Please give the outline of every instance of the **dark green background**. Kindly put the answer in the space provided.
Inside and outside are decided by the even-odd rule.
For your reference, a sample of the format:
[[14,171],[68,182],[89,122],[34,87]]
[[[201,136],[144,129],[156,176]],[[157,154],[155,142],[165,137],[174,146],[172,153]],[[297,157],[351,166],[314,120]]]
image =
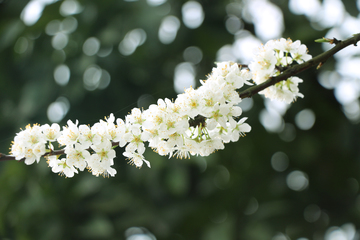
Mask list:
[[[145,155],[152,165],[151,169],[144,167],[140,170],[128,165],[122,155],[122,149],[118,149],[115,164],[118,174],[113,178],[95,177],[85,171],[68,180],[51,172],[44,161],[27,167],[23,162],[0,162],[0,239],[126,239],[125,232],[130,227],[142,227],[159,239],[269,239],[281,232],[293,239],[304,237],[311,239],[322,239],[328,227],[352,223],[356,228],[360,228],[360,202],[358,184],[360,173],[359,136],[359,125],[349,121],[344,114],[332,91],[323,88],[317,81],[318,71],[314,68],[300,75],[304,80],[299,89],[306,97],[295,101],[284,117],[284,121],[295,126],[296,138],[290,142],[282,141],[278,133],[268,133],[260,123],[259,112],[264,108],[263,99],[259,96],[253,96],[254,108],[243,114],[253,129],[247,136],[206,158],[194,157],[189,160],[170,159],[159,156],[148,149]],[[74,44],[70,44],[64,49],[68,54],[65,62],[71,69],[70,83],[63,87],[58,86],[53,79],[53,70],[60,62],[54,55],[50,37],[44,31],[46,24],[53,19],[64,19],[58,12],[61,1],[47,6],[38,22],[34,26],[26,27],[18,17],[28,1],[0,0],[0,152],[6,153],[15,134],[29,123],[49,124],[46,113],[48,105],[60,96],[65,96],[70,101],[70,110],[60,124],[64,125],[68,119],[91,125],[111,113],[122,118],[133,108],[141,95],[148,94],[153,96],[149,103],[155,103],[158,98],[176,98],[173,88],[173,72],[176,65],[184,61],[182,52],[189,46],[199,46],[203,52],[203,60],[196,66],[198,79],[204,79],[214,65],[217,51],[224,45],[233,43],[235,37],[225,29],[227,1],[200,0],[206,17],[203,23],[198,29],[187,29],[182,22],[176,40],[167,46],[159,42],[157,35],[158,27],[164,16],[158,13],[160,7],[151,7],[144,1],[133,2],[115,1],[80,1],[85,10],[75,16],[78,21],[78,29],[69,36]],[[314,56],[322,52],[321,45],[314,43],[314,39],[323,37],[328,29],[320,31],[313,29],[305,16],[291,14],[286,0],[271,1],[281,8],[284,14],[285,30],[282,36],[300,40],[308,46],[310,53]],[[83,88],[81,64],[82,62],[95,63],[109,72],[111,76],[110,86],[103,90],[88,91]],[[81,45],[90,36],[100,37],[106,28],[118,34],[107,44],[115,46],[113,52],[106,58],[84,56]],[[116,48],[127,32],[135,28],[143,28],[147,34],[147,41],[130,56],[122,56]],[[286,176],[296,169],[308,174],[309,186],[304,191],[293,191],[286,186]],[[306,132],[296,128],[294,120],[296,113],[307,108],[313,109],[316,116],[315,126]],[[280,150],[289,157],[289,167],[283,172],[278,172],[273,169],[270,162],[272,155]],[[14,53],[15,42],[22,36],[32,39],[33,51],[23,54]],[[321,216],[315,221],[310,223],[304,219],[304,210],[313,203],[321,209]],[[171,14],[181,19],[181,7],[184,1],[170,0]],[[357,17],[356,1],[346,1],[346,10]],[[257,212],[245,214],[255,199],[258,204]],[[322,69],[333,69],[334,63],[331,58]],[[254,25],[245,22],[245,28],[253,33]],[[93,16],[89,13],[89,9],[97,13]],[[204,172],[204,161],[208,164]]]

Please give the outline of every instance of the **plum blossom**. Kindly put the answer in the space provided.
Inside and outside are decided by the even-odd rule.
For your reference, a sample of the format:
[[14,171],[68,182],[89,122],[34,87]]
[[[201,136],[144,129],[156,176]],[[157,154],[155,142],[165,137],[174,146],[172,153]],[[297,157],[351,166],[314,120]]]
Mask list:
[[[237,105],[242,101],[237,90],[245,85],[260,84],[271,77],[279,75],[283,69],[296,62],[301,63],[310,59],[306,46],[299,41],[293,42],[289,39],[282,38],[278,40],[271,40],[256,50],[252,62],[248,65],[248,69],[234,62],[218,62],[206,79],[201,81],[201,86],[195,89],[191,87],[187,89],[173,100],[167,98],[158,100],[156,104],[152,104],[145,110],[134,108],[124,119],[116,118],[112,113],[106,118],[91,126],[68,120],[66,126],[60,128],[59,124],[29,125],[15,136],[11,149],[16,160],[24,160],[25,164],[38,163],[42,157],[46,154],[47,162],[52,171],[70,178],[80,171],[89,170],[94,176],[114,176],[118,172],[113,167],[116,154],[114,149],[118,146],[126,148],[123,154],[130,163],[140,169],[145,163],[150,169],[150,162],[144,157],[147,145],[160,155],[181,158],[189,158],[193,156],[207,156],[218,150],[224,149],[226,143],[237,141],[247,133],[251,131],[251,127],[246,121],[248,117],[241,117],[242,109]],[[289,78],[265,89],[259,93],[271,99],[275,99],[290,103],[303,96],[299,91],[298,85],[303,80],[297,77]],[[53,145],[56,140],[61,146],[60,151],[55,151]],[[67,157],[60,158],[61,154]]]
[[[313,57],[308,54],[306,46],[298,40],[294,42],[290,39],[282,38],[278,40],[270,40],[256,51],[252,61],[249,65],[249,69],[253,74],[253,79],[256,84],[260,84],[272,77],[281,74],[281,70],[291,65],[295,61],[300,64],[311,59]],[[258,93],[261,94],[268,98],[283,101],[289,104],[297,99],[297,97],[304,97],[299,91],[298,84],[302,82],[302,79],[295,77],[291,77],[286,80],[269,87]]]

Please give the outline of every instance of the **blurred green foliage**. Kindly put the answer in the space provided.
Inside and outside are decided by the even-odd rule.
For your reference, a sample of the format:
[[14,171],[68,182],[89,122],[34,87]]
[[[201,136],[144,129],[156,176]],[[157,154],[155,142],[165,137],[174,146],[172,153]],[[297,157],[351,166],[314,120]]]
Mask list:
[[[161,157],[147,149],[146,158],[153,164],[151,169],[144,167],[140,170],[126,164],[121,149],[117,149],[116,167],[118,174],[113,178],[97,178],[85,172],[68,179],[53,174],[44,161],[27,167],[23,162],[0,162],[0,238],[6,239],[124,239],[131,229],[148,233],[148,239],[204,239],[270,239],[282,232],[291,238],[323,239],[325,231],[331,226],[353,223],[358,229],[360,220],[359,169],[359,126],[350,122],[343,113],[331,90],[324,89],[317,81],[317,71],[312,69],[300,75],[304,80],[299,89],[306,97],[292,104],[284,116],[284,120],[297,135],[292,141],[284,141],[281,133],[268,133],[260,123],[259,114],[264,107],[261,96],[253,96],[254,106],[244,114],[253,130],[238,142],[228,144],[225,149],[206,158],[196,157],[184,160]],[[203,60],[195,66],[197,79],[204,79],[214,65],[217,52],[222,46],[233,43],[235,37],[225,29],[227,1],[200,0],[206,17],[200,28],[190,29],[181,24],[174,42],[163,45],[158,38],[159,25],[165,16],[173,15],[181,19],[181,6],[185,1],[171,0],[158,6],[150,6],[146,1],[79,1],[82,11],[72,16],[77,19],[77,28],[69,37],[68,45],[61,51],[52,47],[52,37],[45,33],[46,26],[52,19],[62,21],[65,17],[59,13],[62,0],[46,6],[39,20],[33,26],[26,26],[19,17],[28,1],[9,1],[0,1],[0,146],[1,152],[6,153],[15,134],[29,123],[48,124],[47,107],[61,97],[65,97],[71,106],[60,124],[65,125],[67,119],[78,119],[80,123],[92,124],[113,112],[116,117],[124,117],[137,103],[140,96],[146,96],[144,108],[159,98],[175,98],[173,78],[176,65],[184,61],[183,52],[188,46],[198,46],[203,52]],[[298,39],[307,45],[311,54],[316,55],[324,51],[314,40],[325,36],[326,30],[315,30],[304,16],[290,13],[287,0],[273,0],[274,4],[280,7],[284,16],[285,29],[283,36]],[[83,80],[83,73],[92,63],[105,70],[111,75],[110,85],[104,89],[85,90]],[[127,57],[119,53],[118,45],[130,30],[142,28],[146,33],[146,41]],[[107,57],[88,56],[83,53],[83,43],[90,37],[97,37],[104,48],[113,50]],[[298,112],[309,107],[316,115],[316,123],[309,131],[299,130],[293,121]],[[303,191],[294,191],[287,186],[286,177],[294,170],[302,171],[308,176],[309,185]],[[59,86],[54,80],[53,72],[58,65],[66,63],[71,72],[70,81],[64,86]],[[288,158],[288,167],[282,172],[275,171],[271,164],[273,153],[284,152]],[[27,48],[21,54],[14,51],[17,41],[22,37],[27,40]],[[354,15],[359,14],[348,0],[345,8]],[[334,60],[330,60],[322,68],[331,70],[334,66]],[[253,32],[253,24],[245,22],[244,28]]]

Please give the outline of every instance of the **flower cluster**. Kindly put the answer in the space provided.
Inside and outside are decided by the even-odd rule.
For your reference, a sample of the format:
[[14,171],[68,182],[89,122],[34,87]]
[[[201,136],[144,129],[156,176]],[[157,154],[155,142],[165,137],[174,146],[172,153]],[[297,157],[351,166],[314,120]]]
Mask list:
[[[261,84],[271,77],[281,74],[283,69],[285,69],[295,61],[300,64],[312,58],[312,56],[308,54],[306,46],[299,41],[292,42],[292,40],[282,38],[278,40],[271,40],[269,41],[255,52],[254,58],[249,67],[253,75],[253,79],[256,84]],[[295,77],[291,77],[286,80],[278,83],[263,90],[258,94],[264,94],[268,98],[283,101],[289,104],[294,101],[298,97],[304,97],[300,92],[299,94],[298,83],[302,83],[302,79]]]
[[[241,70],[237,64],[228,62],[223,63],[218,63],[206,81],[201,81],[202,85],[197,89],[190,88],[185,90],[185,93],[178,95],[174,102],[167,99],[163,100],[159,99],[156,105],[152,105],[140,115],[140,111],[138,110],[139,115],[132,113],[129,117],[140,120],[142,133],[141,138],[145,137],[145,139],[149,142],[149,146],[161,155],[175,156],[181,158],[187,158],[191,155],[207,156],[216,150],[224,148],[224,144],[233,141],[237,141],[241,135],[250,131],[250,126],[244,122],[247,118],[243,118],[237,121],[235,119],[241,115],[242,111],[237,105],[241,100],[236,90],[245,84],[249,84],[248,80],[252,78],[249,70]],[[125,154],[132,156],[127,150]]]
[[[87,169],[94,175],[113,176],[117,173],[113,166],[116,153],[113,148],[117,146],[126,147],[123,155],[129,159],[129,163],[139,168],[145,163],[150,168],[150,162],[144,159],[145,143],[160,155],[175,156],[179,158],[188,158],[193,155],[207,156],[217,150],[224,148],[224,144],[233,141],[238,141],[239,137],[250,131],[251,127],[245,122],[246,118],[239,118],[242,112],[241,108],[237,105],[241,100],[236,90],[240,88],[245,84],[250,84],[251,74],[249,70],[241,69],[238,64],[228,62],[218,63],[206,80],[201,81],[201,85],[198,89],[188,88],[173,101],[166,99],[160,99],[146,110],[135,108],[125,117],[125,121],[119,118],[115,120],[113,113],[105,121],[101,120],[90,127],[86,125],[79,125],[77,120],[74,124],[70,119],[61,131],[58,124],[40,126],[35,124],[32,128],[29,124],[25,130],[18,133],[14,140],[11,150],[17,161],[25,158],[25,164],[31,164],[40,161],[41,156],[47,153],[48,163],[53,172],[61,174],[72,178],[76,172]],[[53,155],[54,148],[52,142],[58,142],[62,147],[65,157],[60,158],[61,155]]]
[[48,146],[51,146],[51,142],[55,141],[60,135],[60,126],[55,123],[50,126],[46,124],[42,126],[36,125],[36,124],[31,127],[30,125],[27,125],[25,130],[18,133],[14,140],[11,148],[11,152],[15,157],[16,161],[25,158],[25,164],[29,165],[34,163],[35,161],[38,163],[43,155],[47,152],[46,147],[46,143],[49,142]]
[[67,122],[68,126],[63,128],[61,135],[57,140],[60,145],[65,146],[64,151],[66,155],[66,159],[58,159],[58,156],[52,156],[48,157],[49,166],[52,167],[53,172],[58,172],[62,173],[71,178],[78,170],[83,171],[86,167],[94,175],[114,176],[116,174],[116,170],[111,166],[114,164],[115,152],[113,148],[113,142],[121,142],[122,136],[124,129],[118,127],[114,124],[115,118],[112,113],[109,118],[105,121],[102,120],[91,127],[84,125],[77,126],[79,122],[74,123],[70,120]]
[[[46,156],[52,171],[72,178],[76,172],[88,169],[93,175],[113,176],[117,173],[113,167],[116,154],[114,148],[118,146],[125,147],[124,156],[128,159],[130,164],[140,168],[144,163],[150,168],[150,162],[144,159],[145,143],[160,155],[181,158],[188,158],[192,156],[207,156],[217,150],[224,149],[224,143],[234,142],[251,130],[249,124],[245,123],[247,117],[239,118],[243,110],[237,105],[242,101],[237,90],[245,85],[251,85],[250,79],[259,85],[271,77],[278,75],[291,64],[295,61],[299,64],[312,58],[308,55],[306,46],[297,41],[281,39],[270,41],[257,50],[254,60],[247,69],[243,69],[237,63],[225,62],[218,63],[206,80],[201,80],[201,85],[198,89],[188,88],[174,100],[160,99],[146,110],[135,108],[123,119],[115,119],[114,115],[110,114],[106,121],[102,120],[92,126],[84,125],[79,125],[78,120],[74,124],[70,119],[61,131],[58,124],[28,126],[15,137],[11,150],[16,160],[25,159],[25,164],[31,164],[40,161],[41,156]],[[304,97],[299,91],[298,84],[303,81],[297,77],[291,77],[259,92],[267,97],[284,101],[290,103],[298,97]],[[52,142],[58,141],[62,150],[54,150]]]

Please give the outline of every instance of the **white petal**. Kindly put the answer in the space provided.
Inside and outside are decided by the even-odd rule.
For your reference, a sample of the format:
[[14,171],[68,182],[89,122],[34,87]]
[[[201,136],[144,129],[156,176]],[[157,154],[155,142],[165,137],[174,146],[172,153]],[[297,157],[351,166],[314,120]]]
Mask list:
[[151,168],[150,163],[150,162],[144,159],[143,160],[147,165],[150,169]]

